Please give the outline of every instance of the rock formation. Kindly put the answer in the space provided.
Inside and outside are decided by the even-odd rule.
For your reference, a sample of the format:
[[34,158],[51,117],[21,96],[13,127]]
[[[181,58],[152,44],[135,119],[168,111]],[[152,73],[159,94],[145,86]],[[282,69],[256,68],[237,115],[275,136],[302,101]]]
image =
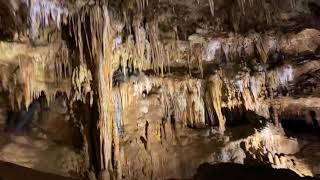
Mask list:
[[[33,169],[68,177],[98,179],[147,179],[192,178],[201,164],[236,163],[269,166],[278,169],[290,169],[300,176],[317,176],[320,172],[319,136],[320,112],[320,60],[320,3],[316,0],[85,0],[0,0],[0,127],[0,159]],[[31,113],[32,121],[27,122],[13,114]],[[24,132],[11,131],[23,121]],[[39,100],[40,106],[34,112],[31,105]]]

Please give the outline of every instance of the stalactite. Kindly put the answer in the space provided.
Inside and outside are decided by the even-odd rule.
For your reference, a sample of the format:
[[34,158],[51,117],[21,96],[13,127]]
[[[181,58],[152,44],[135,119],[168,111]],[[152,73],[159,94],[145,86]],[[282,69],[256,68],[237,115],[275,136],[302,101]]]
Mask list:
[[204,76],[203,62],[202,58],[201,53],[199,53],[197,58],[198,60],[198,68],[200,72],[201,78],[205,77]]
[[[240,25],[240,20],[241,18],[241,23],[244,23],[253,16],[256,17],[257,21],[266,22],[264,23],[270,24],[274,23],[277,18],[280,17],[278,4],[278,0],[270,0],[272,1],[264,0],[238,0],[233,2],[234,2],[231,9],[231,20],[235,31],[238,32]],[[294,2],[297,0],[290,0],[291,9],[292,8],[294,8],[296,3]]]
[[90,103],[92,106],[93,94],[91,87],[92,77],[91,72],[87,67],[85,64],[82,64],[78,67],[74,68],[72,76],[73,97],[73,101],[79,100],[80,101],[84,101],[82,102],[86,103],[86,100],[87,94],[90,94]]
[[190,92],[188,104],[189,110],[189,114],[188,118],[190,122],[191,121],[190,125],[194,127],[201,127],[205,126],[205,110],[203,98],[203,94],[202,90],[203,84],[201,84],[201,81],[198,81],[190,87],[188,88]]
[[59,53],[56,54],[53,60],[54,61],[55,77],[54,77],[56,81],[58,81],[68,77],[71,77],[72,73],[72,68],[70,60],[69,52],[64,43],[63,45],[61,45]]
[[[19,66],[22,68],[20,72],[21,73],[20,76],[22,82],[24,83],[23,90],[24,103],[25,107],[28,107],[31,102],[32,102],[32,98],[31,94],[32,90],[31,80],[32,80],[34,74],[31,71],[33,70],[32,65],[33,67],[33,64],[29,62],[29,63],[25,61],[20,59]],[[18,106],[22,105],[21,102],[18,102]],[[20,107],[19,108],[20,110]]]
[[147,30],[150,41],[151,50],[152,58],[152,64],[151,62],[154,72],[155,72],[162,75],[162,77],[164,73],[164,69],[165,63],[164,65],[165,54],[163,45],[160,41],[158,35],[159,37],[159,31],[158,33],[159,28],[158,27],[158,23],[154,21],[149,23],[148,26]]
[[280,86],[285,87],[289,85],[290,81],[292,81],[294,76],[294,74],[293,69],[291,65],[285,65],[285,66],[275,69],[277,70],[272,71],[267,74],[268,81],[268,85],[271,89],[271,90],[275,91]]
[[245,14],[245,13],[246,8],[245,10],[246,6],[245,8],[246,3],[245,5],[246,1],[247,0],[237,0],[238,5],[243,14]]
[[268,53],[266,48],[265,48],[262,40],[261,37],[256,37],[255,42],[256,47],[258,51],[258,53],[260,56],[261,60],[265,63],[267,62],[268,58]]
[[136,3],[139,10],[141,11],[147,7],[149,2],[149,0],[136,0]]
[[30,15],[29,13],[30,19],[30,31],[32,40],[37,38],[40,27],[44,28],[48,26],[51,19],[53,21],[57,28],[60,28],[62,20],[66,19],[67,18],[69,13],[67,9],[63,7],[60,6],[56,1],[50,0],[34,0],[27,4],[30,6]]
[[213,17],[215,14],[215,4],[214,0],[209,0],[210,11]]
[[232,52],[230,52],[230,44],[227,42],[225,42],[222,46],[222,50],[226,58],[227,62],[231,62],[230,56]]
[[296,2],[297,4],[296,0],[290,0],[290,2],[291,8],[295,8],[296,6]]
[[145,64],[149,63],[150,59],[145,59],[147,58],[145,54],[146,48],[147,48],[146,45],[146,33],[145,29],[141,26],[142,15],[139,15],[139,19],[134,22],[133,24],[135,32],[135,40],[136,48],[135,48],[137,53],[138,63],[137,61],[138,66],[137,67],[140,71],[144,69],[145,65]]
[[204,49],[203,54],[202,56],[205,61],[219,60],[218,59],[218,57],[216,60],[216,56],[218,56],[220,51],[221,51],[222,47],[221,42],[217,40],[212,40],[214,41],[209,42],[206,48]]
[[204,105],[206,110],[208,121],[207,123],[212,126],[215,125],[216,125],[215,118],[214,116],[215,112],[212,101],[211,96],[211,92],[210,92],[206,89],[203,100],[204,100]]
[[220,72],[209,79],[209,86],[211,94],[212,103],[219,121],[219,130],[221,134],[223,134],[225,130],[225,118],[222,113],[222,85],[223,83],[221,77],[221,72]]
[[241,17],[240,12],[242,11],[238,11],[238,9],[233,6],[231,10],[231,19],[234,31],[237,32],[239,32],[241,20]]
[[170,70],[171,64],[171,60],[175,60],[180,58],[180,56],[181,56],[179,51],[177,51],[178,47],[176,46],[178,46],[176,42],[174,42],[167,44],[165,47],[165,52],[166,56],[165,58],[167,59],[165,59],[167,67],[166,66],[166,71],[169,75],[171,72],[171,68]]

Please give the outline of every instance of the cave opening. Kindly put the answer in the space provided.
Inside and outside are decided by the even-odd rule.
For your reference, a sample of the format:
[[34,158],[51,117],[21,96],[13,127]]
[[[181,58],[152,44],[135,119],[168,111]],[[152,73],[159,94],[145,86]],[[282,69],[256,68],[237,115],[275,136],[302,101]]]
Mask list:
[[250,120],[247,116],[247,112],[248,114],[249,112],[244,111],[243,108],[228,109],[226,108],[222,110],[224,115],[225,113],[226,121],[227,119],[226,124],[229,127],[234,127],[245,126],[249,124],[250,124]]
[[320,132],[319,122],[317,118],[316,113],[315,111],[311,110],[308,114],[304,115],[297,115],[289,117],[283,117],[281,120],[281,124],[286,134],[293,137],[300,136],[303,134],[319,134]]
[[254,129],[260,129],[265,126],[267,121],[264,117],[260,116],[253,111],[247,110],[246,111],[245,107],[241,106],[241,107],[230,109],[225,108],[222,111],[225,116],[226,120],[226,126],[227,128],[232,134],[233,139],[238,139],[247,137],[253,134],[254,133]]
[[[69,100],[65,92],[57,92],[54,97],[50,98],[42,92],[40,96],[32,101],[27,108],[24,104],[19,108],[12,108],[8,96],[8,92],[1,92],[0,97],[0,162],[4,161],[13,163],[17,165],[29,168],[36,168],[44,172],[49,172],[57,174],[71,174],[75,177],[84,176],[81,171],[77,172],[71,167],[80,165],[83,160],[81,155],[84,145],[84,138],[81,130],[81,126],[80,122],[74,114],[73,109],[75,108],[70,107]],[[56,168],[62,165],[57,161],[64,162],[66,169]]]
[[226,118],[226,126],[229,127],[237,127],[246,126],[250,125],[257,128],[261,126],[261,123],[266,121],[265,118],[259,115],[255,112],[250,110],[247,110],[244,106],[240,106],[240,107],[233,108],[231,109],[227,108],[223,108],[222,111]]
[[[90,170],[96,174],[98,174],[98,169],[100,168],[99,157],[98,158],[99,150],[99,145],[97,139],[99,138],[96,130],[96,126],[99,115],[98,107],[97,103],[93,103],[91,106],[89,103],[85,103],[81,101],[77,101],[73,103],[73,109],[75,116],[76,119],[80,122],[81,122],[83,133],[82,131],[83,139],[86,143],[87,150],[88,152],[88,156],[90,164]],[[86,102],[89,102],[89,98],[87,95],[87,99]]]
[[6,122],[2,128],[5,132],[13,135],[22,136],[39,137],[51,140],[57,143],[66,144],[72,146],[76,148],[80,148],[83,146],[83,142],[77,120],[74,116],[70,106],[69,108],[69,102],[68,98],[66,94],[61,92],[57,92],[53,99],[48,102],[48,97],[41,91],[41,95],[33,100],[28,107],[21,105],[21,107],[13,109],[9,104],[8,99],[4,100],[5,115],[1,120]]

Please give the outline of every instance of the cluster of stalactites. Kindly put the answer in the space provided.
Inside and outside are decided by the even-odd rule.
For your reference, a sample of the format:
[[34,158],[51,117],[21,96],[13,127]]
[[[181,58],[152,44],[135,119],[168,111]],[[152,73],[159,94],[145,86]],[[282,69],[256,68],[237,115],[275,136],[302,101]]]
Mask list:
[[[276,0],[266,1],[268,0],[237,0],[236,6],[233,6],[232,10],[231,11],[231,20],[235,31],[238,32],[240,28],[241,22],[247,18],[251,18],[254,16],[257,20],[258,21],[264,22],[268,24],[272,24],[280,18],[279,9],[279,5],[280,1]],[[296,0],[290,0],[290,8],[294,8],[296,3]]]
[[156,91],[160,94],[160,98],[165,118],[175,117],[175,122],[187,126],[199,128],[208,125],[214,125],[218,123],[222,134],[225,130],[226,119],[222,110],[225,108],[230,110],[243,107],[248,111],[252,111],[263,117],[270,118],[269,109],[270,105],[268,101],[270,96],[268,91],[277,91],[277,88],[281,86],[286,87],[293,80],[294,70],[290,65],[286,65],[273,71],[256,73],[252,75],[248,72],[242,72],[234,77],[227,77],[225,71],[219,71],[206,80],[193,78],[155,77],[148,77],[144,75],[133,76],[124,83],[120,84],[119,89],[119,97],[124,115],[126,110],[134,100],[148,95],[152,89],[159,89]]
[[171,78],[163,78],[154,76],[148,77],[143,74],[139,75],[130,77],[127,81],[119,86],[119,95],[121,104],[121,108],[123,111],[124,117],[126,117],[126,111],[130,105],[130,104],[135,102],[135,100],[148,96],[152,90],[158,89],[159,95],[165,118],[169,119],[171,116],[175,116],[176,122],[184,126],[187,126],[200,128],[205,126],[205,115],[204,90],[204,85],[205,81],[200,79],[188,78],[179,79]]
[[[235,16],[240,15],[239,13],[244,16],[254,9],[259,10],[257,11],[263,12],[268,23],[269,22],[270,22],[272,14],[270,13],[272,8],[276,8],[280,2],[277,0],[273,0],[269,1],[265,0],[235,0],[236,8],[234,9],[232,14]],[[210,11],[213,17],[215,14],[215,0],[208,0],[209,8],[210,6]],[[295,8],[296,6],[297,0],[290,0],[290,6],[291,8]],[[233,17],[234,20],[236,20],[240,17]],[[196,0],[198,4],[200,3],[199,0]],[[236,23],[238,22],[233,22]]]
[[89,70],[85,64],[81,64],[81,65],[77,67],[73,70],[72,78],[73,96],[73,100],[71,101],[78,101],[76,100],[86,103],[87,98],[87,94],[91,95],[90,96],[90,105],[94,104],[93,103],[93,93],[91,87],[92,79],[93,81],[91,71]]
[[[207,45],[203,49],[202,56],[205,61],[211,61],[216,60],[217,62],[224,57],[226,58],[227,62],[231,63],[236,61],[240,59],[247,59],[249,60],[258,55],[258,57],[263,63],[267,63],[268,60],[271,54],[273,54],[279,51],[289,54],[293,52],[287,51],[288,41],[294,41],[295,37],[293,36],[289,38],[283,35],[278,36],[269,34],[268,33],[264,34],[256,33],[250,33],[246,36],[243,36],[235,34],[230,34],[228,38],[223,39],[221,38],[213,39],[207,42]],[[290,46],[293,48],[297,47],[294,43]]]
[[53,61],[54,63],[54,77],[55,81],[58,81],[71,77],[72,73],[72,64],[70,60],[69,50],[67,48],[65,44],[63,44],[58,53],[54,54],[54,58],[52,59],[48,59],[47,63],[47,69],[50,70],[48,67],[49,66],[51,66],[51,62],[48,61]]
[[[70,96],[70,83],[67,79],[63,80],[59,80],[51,82],[52,81],[46,81],[42,82],[42,79],[38,79],[34,74],[39,74],[32,71],[39,65],[29,64],[30,65],[23,64],[27,66],[21,70],[18,75],[14,76],[15,81],[10,84],[8,89],[9,95],[9,99],[11,103],[11,109],[21,109],[22,106],[29,107],[33,100],[38,98],[44,93],[46,97],[48,104],[49,104],[54,100],[57,93],[60,92],[66,92],[68,99]],[[44,72],[40,72],[41,74]]]
[[176,42],[173,41],[166,44],[160,40],[159,35],[159,31],[158,24],[157,20],[146,23],[144,27],[142,19],[136,18],[139,20],[134,20],[132,26],[134,30],[134,34],[128,36],[124,42],[119,37],[114,39],[114,54],[113,65],[115,69],[122,68],[121,71],[126,75],[130,74],[130,71],[139,72],[152,70],[156,74],[163,76],[166,72],[170,72],[170,64],[172,60],[178,59],[179,53],[176,47]]
[[28,5],[29,9],[29,16],[30,36],[32,39],[36,39],[38,35],[40,27],[41,28],[43,29],[49,26],[51,21],[59,30],[62,22],[67,23],[67,18],[69,14],[69,13],[68,9],[60,4],[55,0],[33,0],[31,1],[25,0],[25,3]]
[[217,73],[217,74],[210,77],[208,85],[208,91],[211,92],[211,98],[213,106],[219,122],[220,127],[220,131],[224,131],[225,118],[222,112],[222,108],[232,109],[243,106],[248,110],[253,111],[259,115],[266,118],[270,118],[269,109],[269,104],[265,101],[270,97],[270,93],[277,91],[279,87],[287,87],[291,81],[293,81],[294,74],[294,70],[291,65],[286,65],[277,69],[266,73],[264,72],[257,73],[251,77],[249,72],[245,73],[241,73],[232,79],[228,79],[222,72]]
[[185,79],[179,82],[174,79],[164,78],[162,81],[161,101],[162,101],[164,111],[168,119],[172,114],[175,118],[177,123],[179,123],[185,126],[193,127],[198,128],[204,127],[206,123],[205,120],[205,112],[204,93],[205,89],[204,88],[204,81],[197,79]]
[[[138,14],[133,18],[133,22],[126,22],[126,28],[134,35],[129,35],[125,42],[122,42],[122,38],[119,37],[115,38],[114,48],[115,54],[113,61],[114,64],[118,64],[116,68],[121,67],[125,75],[129,74],[128,69],[138,70],[139,71],[152,70],[157,74],[164,75],[165,72],[170,72],[170,66],[174,63],[179,61],[181,51],[180,53],[177,47],[178,41],[170,41],[160,40],[159,35],[160,35],[157,18],[144,24],[142,14]],[[219,38],[212,46],[205,49],[203,53],[194,52],[195,46],[199,44],[192,44],[195,42],[190,42],[191,49],[189,57],[183,57],[188,60],[188,69],[192,68],[190,64],[197,61],[199,71],[202,72],[202,60],[211,59],[211,57],[221,51],[225,56],[228,62],[232,62],[233,60],[241,58],[244,54],[249,57],[252,57],[256,53],[260,55],[260,59],[265,63],[267,61],[270,54],[279,48],[277,43],[283,43],[283,40],[277,39],[277,37],[272,37],[267,34],[262,36],[257,33],[251,33],[246,37],[234,35],[222,41]],[[259,4],[259,7],[266,3],[254,0],[249,1],[238,1],[238,6],[241,6],[242,9],[248,6],[253,8],[254,5]],[[210,0],[210,4],[214,7],[214,1]],[[131,26],[134,31],[132,33],[131,30]],[[215,9],[212,6],[212,11]]]
[[148,6],[149,0],[135,0],[138,8],[139,10],[143,10],[144,8]]
[[[1,89],[9,93],[9,99],[11,102],[12,109],[19,109],[23,106],[28,107],[31,102],[36,99],[44,92],[49,103],[55,96],[58,91],[62,92],[66,92],[69,97],[70,93],[69,88],[70,88],[71,66],[69,59],[68,49],[63,45],[59,46],[54,44],[50,50],[42,48],[27,49],[35,53],[31,56],[21,55],[14,56],[14,60],[19,59],[11,63],[6,64],[0,68],[0,70],[4,75],[0,77]],[[37,50],[42,53],[37,54]]]

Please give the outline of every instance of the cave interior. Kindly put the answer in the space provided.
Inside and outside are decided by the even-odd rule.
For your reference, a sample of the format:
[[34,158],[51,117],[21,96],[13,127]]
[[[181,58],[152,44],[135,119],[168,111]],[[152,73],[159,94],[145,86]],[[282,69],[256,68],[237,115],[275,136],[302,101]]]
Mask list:
[[31,179],[87,179],[91,180],[144,179],[271,179],[316,179],[320,177],[320,0],[0,0],[0,179],[8,180]]

